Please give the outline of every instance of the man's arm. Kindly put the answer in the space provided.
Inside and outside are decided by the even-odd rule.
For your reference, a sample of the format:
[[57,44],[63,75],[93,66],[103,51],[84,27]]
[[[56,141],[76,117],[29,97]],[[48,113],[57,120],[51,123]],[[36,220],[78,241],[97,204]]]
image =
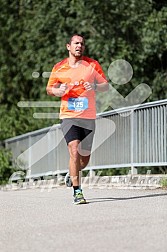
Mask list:
[[109,90],[109,86],[108,82],[103,82],[105,83],[94,84],[94,90],[100,92],[104,92]]
[[94,85],[94,90],[99,92],[103,92],[108,91],[109,87],[109,85],[106,77],[104,73],[100,64],[96,61],[94,62],[96,62],[95,67],[95,77],[96,75],[95,79],[96,81]]
[[65,84],[61,84],[60,87],[57,87],[57,85],[53,86],[55,85],[51,86],[47,86],[46,90],[48,95],[53,96],[62,97],[64,95],[67,88],[67,85]]
[[48,83],[46,89],[48,95],[53,96],[62,97],[64,95],[67,88],[66,82],[62,84],[59,79],[59,70],[58,72],[60,65],[59,67],[60,63],[57,63],[53,68],[49,78]]
[[47,84],[46,90],[48,95],[53,96],[57,96],[56,93],[57,95],[57,90],[60,86],[59,80],[57,74],[56,69],[57,71],[56,66],[57,65],[55,65],[52,70]]
[[95,84],[97,83],[92,83],[94,84],[87,82],[86,82],[83,84],[86,91],[90,91],[92,90],[100,92],[103,92],[108,91],[109,87],[109,86],[108,82],[101,83]]

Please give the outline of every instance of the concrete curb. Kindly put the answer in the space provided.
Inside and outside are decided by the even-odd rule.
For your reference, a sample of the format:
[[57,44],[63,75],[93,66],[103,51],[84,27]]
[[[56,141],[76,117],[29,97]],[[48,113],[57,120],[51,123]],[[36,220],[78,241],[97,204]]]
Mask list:
[[[99,189],[110,189],[114,188],[121,189],[155,189],[162,188],[161,180],[163,179],[167,179],[167,175],[133,175],[111,176],[95,176],[92,174],[91,176],[83,177],[82,180],[82,188],[86,187],[92,189],[94,188]],[[46,180],[36,180],[38,181],[30,180],[25,182],[21,181],[21,180],[16,183],[11,183],[0,187],[1,192],[2,191],[16,190],[35,189],[41,189],[41,191],[46,190],[50,191],[54,188],[66,187],[64,183],[64,176],[60,176],[53,179],[53,178]]]
[[129,188],[136,189],[153,189],[162,188],[161,181],[163,179],[167,179],[167,175],[149,175],[145,174],[147,175],[132,175],[112,176],[95,176],[83,178],[82,181],[83,186],[87,187],[87,186],[91,187],[106,188],[112,188],[131,189]]

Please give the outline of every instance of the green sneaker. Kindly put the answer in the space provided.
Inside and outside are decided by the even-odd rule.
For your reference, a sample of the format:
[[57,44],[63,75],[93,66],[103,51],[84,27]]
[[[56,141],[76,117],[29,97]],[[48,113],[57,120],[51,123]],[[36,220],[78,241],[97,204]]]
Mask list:
[[86,204],[87,203],[84,197],[81,189],[79,189],[75,191],[74,195],[74,199],[73,203],[76,205],[82,204]]

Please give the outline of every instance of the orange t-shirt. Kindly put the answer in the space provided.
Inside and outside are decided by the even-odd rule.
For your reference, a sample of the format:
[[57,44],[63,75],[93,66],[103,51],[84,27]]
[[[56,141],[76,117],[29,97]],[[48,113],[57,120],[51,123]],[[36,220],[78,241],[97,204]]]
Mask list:
[[95,83],[99,84],[108,82],[100,65],[97,61],[87,57],[83,56],[82,59],[78,63],[77,67],[70,67],[68,63],[68,57],[55,65],[52,70],[47,86],[50,87],[58,87],[62,84],[66,83],[67,87],[65,94],[61,99],[60,115],[60,119],[69,118],[75,118],[96,119],[96,109],[95,90],[86,91],[83,85],[84,82]]

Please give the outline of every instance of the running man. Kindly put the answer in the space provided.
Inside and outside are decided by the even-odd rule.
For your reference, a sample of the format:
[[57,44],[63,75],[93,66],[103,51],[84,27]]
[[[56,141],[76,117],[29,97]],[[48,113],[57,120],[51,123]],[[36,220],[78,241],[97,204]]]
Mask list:
[[70,39],[66,46],[68,51],[69,57],[56,64],[53,68],[46,88],[47,94],[52,96],[61,97],[60,117],[61,121],[61,128],[67,144],[70,157],[69,164],[69,172],[65,178],[67,186],[73,186],[74,192],[74,204],[85,204],[86,202],[81,187],[81,170],[86,167],[90,159],[92,143],[95,130],[96,108],[95,91],[103,92],[108,90],[108,82],[99,63],[93,59],[83,56],[85,48],[85,41],[83,36],[75,33]]

